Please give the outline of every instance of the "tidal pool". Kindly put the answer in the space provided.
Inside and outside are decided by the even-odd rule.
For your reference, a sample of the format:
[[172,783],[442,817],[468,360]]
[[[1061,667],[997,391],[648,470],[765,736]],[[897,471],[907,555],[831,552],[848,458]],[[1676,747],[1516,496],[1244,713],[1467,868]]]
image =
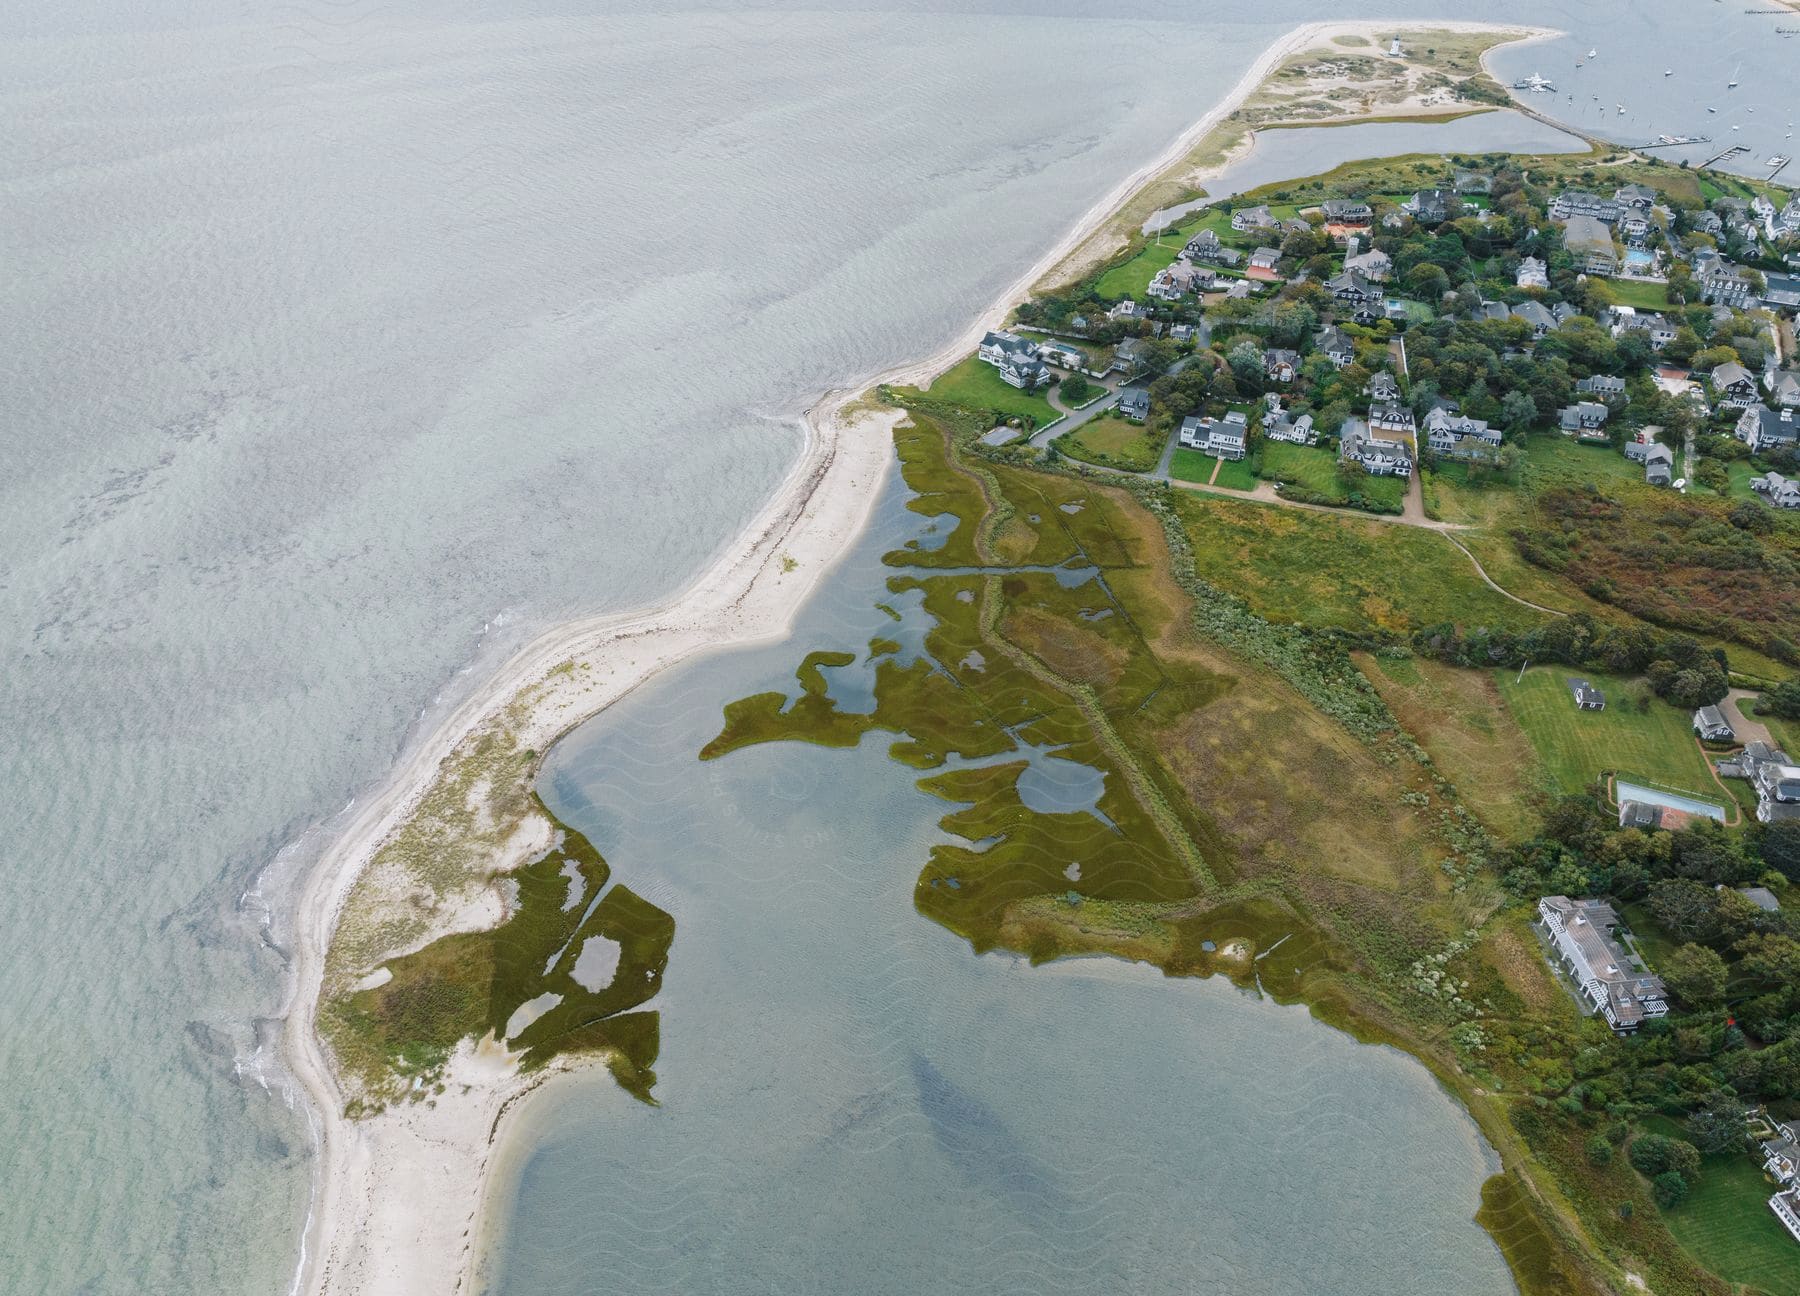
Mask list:
[[1351,1038],[1222,980],[1170,980],[1143,966],[1089,958],[1034,968],[1011,956],[982,955],[914,910],[914,887],[946,807],[886,755],[886,734],[845,752],[795,743],[760,745],[702,764],[695,754],[719,729],[722,703],[754,689],[793,690],[796,657],[815,648],[857,652],[894,620],[876,607],[893,572],[879,558],[918,527],[896,477],[875,526],[782,646],[703,661],[644,690],[557,746],[539,785],[548,805],[679,923],[659,1006],[664,1017],[656,1109],[631,1100],[601,1071],[555,1084],[522,1113],[497,1186],[492,1288],[499,1293],[676,1292],[991,1292],[1504,1293],[1514,1289],[1497,1248],[1473,1221],[1481,1183],[1498,1165],[1472,1123],[1412,1059]]

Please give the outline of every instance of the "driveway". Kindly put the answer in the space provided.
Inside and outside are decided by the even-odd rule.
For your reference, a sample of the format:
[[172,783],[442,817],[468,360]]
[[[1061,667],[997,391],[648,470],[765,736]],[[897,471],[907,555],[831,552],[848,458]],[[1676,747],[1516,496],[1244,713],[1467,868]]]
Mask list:
[[1033,434],[1028,444],[1040,448],[1062,434],[1074,430],[1117,404],[1121,382],[1110,386],[1104,380],[1100,384],[1108,394],[1096,398],[1080,410],[1073,410],[1062,403],[1055,387],[1046,391],[1045,398],[1058,413],[1064,416],[1061,420]]
[[1754,717],[1749,706],[1759,695],[1754,692],[1739,688],[1731,688],[1722,707],[1740,742],[1761,741],[1773,747],[1778,746],[1766,725]]

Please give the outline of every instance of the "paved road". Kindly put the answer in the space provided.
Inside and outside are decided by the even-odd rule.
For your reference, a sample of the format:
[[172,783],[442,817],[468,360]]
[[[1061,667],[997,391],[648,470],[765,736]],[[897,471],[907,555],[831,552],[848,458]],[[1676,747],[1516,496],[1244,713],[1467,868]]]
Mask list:
[[1058,437],[1081,426],[1096,416],[1115,406],[1118,400],[1119,384],[1111,386],[1102,381],[1101,386],[1107,388],[1108,394],[1095,400],[1080,410],[1073,410],[1062,403],[1055,388],[1045,392],[1046,399],[1057,412],[1065,417],[1059,421],[1034,433],[1028,443],[1035,447],[1041,447]]

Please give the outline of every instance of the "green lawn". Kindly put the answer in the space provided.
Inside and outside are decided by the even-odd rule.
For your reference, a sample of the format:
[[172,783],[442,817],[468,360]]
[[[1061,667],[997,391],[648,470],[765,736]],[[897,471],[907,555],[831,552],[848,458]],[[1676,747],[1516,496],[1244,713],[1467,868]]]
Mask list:
[[1171,457],[1170,476],[1177,480],[1205,484],[1211,482],[1219,461],[1213,456],[1197,451],[1178,447]]
[[1135,424],[1113,411],[1095,417],[1079,427],[1055,439],[1059,451],[1073,458],[1100,466],[1135,472],[1146,472],[1155,467],[1163,444],[1142,425]]
[[1523,484],[1534,490],[1557,486],[1580,486],[1590,483],[1603,487],[1626,483],[1643,486],[1643,468],[1624,457],[1623,453],[1609,446],[1585,445],[1558,433],[1532,435],[1528,440],[1526,460],[1522,473]]
[[1258,481],[1247,460],[1227,460],[1222,462],[1217,476],[1214,480],[1214,485],[1237,490],[1250,491],[1255,489]]
[[[1752,1285],[1770,1293],[1800,1292],[1800,1247],[1766,1204],[1774,1188],[1750,1153],[1736,1147],[1703,1159],[1701,1172],[1684,1204],[1662,1215],[1672,1235],[1697,1261],[1728,1282]],[[1659,1133],[1680,1138],[1683,1130],[1673,1121],[1655,1119],[1645,1123]]]
[[1154,236],[1129,260],[1106,271],[1095,283],[1095,291],[1109,300],[1128,297],[1140,301],[1144,300],[1150,282],[1160,270],[1173,263],[1186,243],[1204,229],[1211,229],[1227,246],[1242,238],[1230,229],[1230,213],[1210,208],[1198,218],[1191,217],[1163,232],[1160,237]]
[[1196,492],[1177,492],[1174,503],[1192,544],[1196,574],[1248,601],[1259,614],[1277,621],[1403,633],[1443,621],[1523,630],[1542,623],[1543,615],[1501,596],[1481,582],[1468,558],[1443,536],[1428,530],[1382,523],[1355,515],[1308,511]]
[[1665,284],[1613,279],[1609,279],[1606,284],[1619,304],[1647,310],[1662,310],[1674,305],[1668,298]]
[[[1266,480],[1298,485],[1338,504],[1346,504],[1349,494],[1337,474],[1337,457],[1335,451],[1280,442],[1268,442],[1264,444],[1261,476]],[[1364,497],[1398,507],[1403,502],[1407,486],[1406,479],[1397,477],[1368,477],[1361,488]]]
[[905,386],[894,389],[901,399],[914,398],[948,403],[972,410],[1030,418],[1039,427],[1060,417],[1043,396],[1024,392],[1004,382],[995,368],[972,355],[933,380],[927,392]]
[[[1499,689],[1549,771],[1564,792],[1577,793],[1608,771],[1680,790],[1721,805],[1730,800],[1714,780],[1691,732],[1691,715],[1655,698],[1641,714],[1626,698],[1627,679],[1561,666],[1531,667],[1520,681],[1517,670],[1497,672]],[[1603,711],[1577,710],[1565,680],[1571,676],[1586,679],[1606,694],[1608,704]]]

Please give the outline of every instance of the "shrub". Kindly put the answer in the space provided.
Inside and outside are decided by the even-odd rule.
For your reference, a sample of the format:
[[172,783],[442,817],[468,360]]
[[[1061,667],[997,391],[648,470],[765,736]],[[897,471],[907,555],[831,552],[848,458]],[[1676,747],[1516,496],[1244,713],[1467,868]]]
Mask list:
[[1688,1182],[1678,1170],[1668,1170],[1656,1176],[1653,1182],[1653,1194],[1658,1207],[1666,1211],[1674,1209],[1684,1202],[1689,1192]]
[[1586,1141],[1585,1148],[1588,1159],[1594,1166],[1605,1166],[1612,1161],[1614,1154],[1613,1146],[1604,1133],[1596,1133]]

